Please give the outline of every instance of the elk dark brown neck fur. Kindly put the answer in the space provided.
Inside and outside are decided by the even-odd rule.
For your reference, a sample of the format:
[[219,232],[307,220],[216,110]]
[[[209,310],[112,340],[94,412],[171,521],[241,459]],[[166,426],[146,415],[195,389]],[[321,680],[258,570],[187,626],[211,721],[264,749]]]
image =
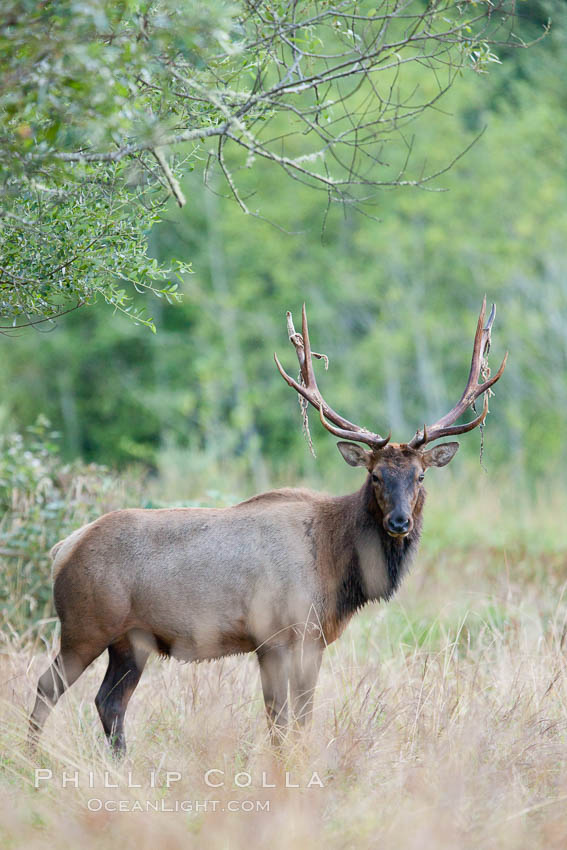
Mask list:
[[383,513],[377,503],[370,477],[368,476],[362,490],[368,506],[368,514],[375,523],[383,550],[390,582],[390,586],[384,598],[389,599],[398,588],[400,581],[410,564],[420,542],[423,520],[423,508],[426,494],[425,489],[421,488],[413,515],[414,524],[411,532],[404,538],[394,538],[385,531],[383,523],[384,519]]
[[[389,598],[394,594],[416,553],[421,535],[423,506],[425,499],[425,491],[422,487],[414,507],[412,531],[406,537],[393,537],[384,529],[384,515],[376,499],[371,475],[368,474],[363,485],[357,492],[330,500],[320,506],[319,535],[321,542],[314,550],[332,564],[335,604],[326,612],[325,635],[327,644],[336,639],[342,632],[353,615],[367,603]],[[375,570],[384,570],[384,577],[374,576],[374,583],[369,583],[361,559],[361,549],[365,549],[367,560],[371,560],[373,547],[375,547]],[[323,568],[318,559],[318,569]]]

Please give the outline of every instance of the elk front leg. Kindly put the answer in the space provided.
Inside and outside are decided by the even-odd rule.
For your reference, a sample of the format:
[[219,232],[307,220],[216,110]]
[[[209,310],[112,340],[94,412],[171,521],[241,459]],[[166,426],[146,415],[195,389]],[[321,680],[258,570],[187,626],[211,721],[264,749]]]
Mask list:
[[281,744],[285,736],[287,728],[288,702],[288,687],[290,668],[290,649],[285,646],[275,646],[273,647],[264,647],[257,653],[259,664],[263,694],[272,744],[277,745]]
[[290,682],[290,692],[294,723],[298,727],[302,727],[311,722],[314,694],[320,668],[324,647],[318,642],[310,640],[301,640],[294,646],[291,665]]

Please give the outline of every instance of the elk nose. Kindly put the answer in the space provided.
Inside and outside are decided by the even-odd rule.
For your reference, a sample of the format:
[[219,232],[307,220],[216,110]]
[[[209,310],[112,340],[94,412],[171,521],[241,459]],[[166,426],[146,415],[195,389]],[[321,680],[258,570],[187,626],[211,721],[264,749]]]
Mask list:
[[394,534],[405,534],[409,531],[410,523],[410,519],[408,516],[401,514],[397,514],[389,516],[387,523],[387,530]]

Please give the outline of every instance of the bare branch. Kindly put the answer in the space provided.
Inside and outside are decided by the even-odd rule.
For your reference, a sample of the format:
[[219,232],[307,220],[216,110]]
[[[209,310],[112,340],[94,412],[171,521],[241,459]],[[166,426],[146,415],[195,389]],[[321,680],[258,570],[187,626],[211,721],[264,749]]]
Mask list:
[[169,166],[161,149],[159,148],[152,149],[152,153],[163,171],[172,193],[180,207],[184,206],[186,202],[185,197],[177,180],[173,174]]

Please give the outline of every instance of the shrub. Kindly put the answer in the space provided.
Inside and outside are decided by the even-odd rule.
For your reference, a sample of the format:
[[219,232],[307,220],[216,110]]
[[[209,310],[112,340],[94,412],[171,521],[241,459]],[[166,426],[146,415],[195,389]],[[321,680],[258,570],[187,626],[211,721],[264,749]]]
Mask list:
[[3,636],[19,634],[35,626],[44,625],[55,612],[52,605],[50,548],[74,529],[113,509],[124,506],[128,497],[128,488],[132,483],[119,478],[104,466],[77,461],[64,465],[59,457],[58,434],[50,429],[50,424],[43,416],[23,434],[16,433],[0,437],[0,612]]

